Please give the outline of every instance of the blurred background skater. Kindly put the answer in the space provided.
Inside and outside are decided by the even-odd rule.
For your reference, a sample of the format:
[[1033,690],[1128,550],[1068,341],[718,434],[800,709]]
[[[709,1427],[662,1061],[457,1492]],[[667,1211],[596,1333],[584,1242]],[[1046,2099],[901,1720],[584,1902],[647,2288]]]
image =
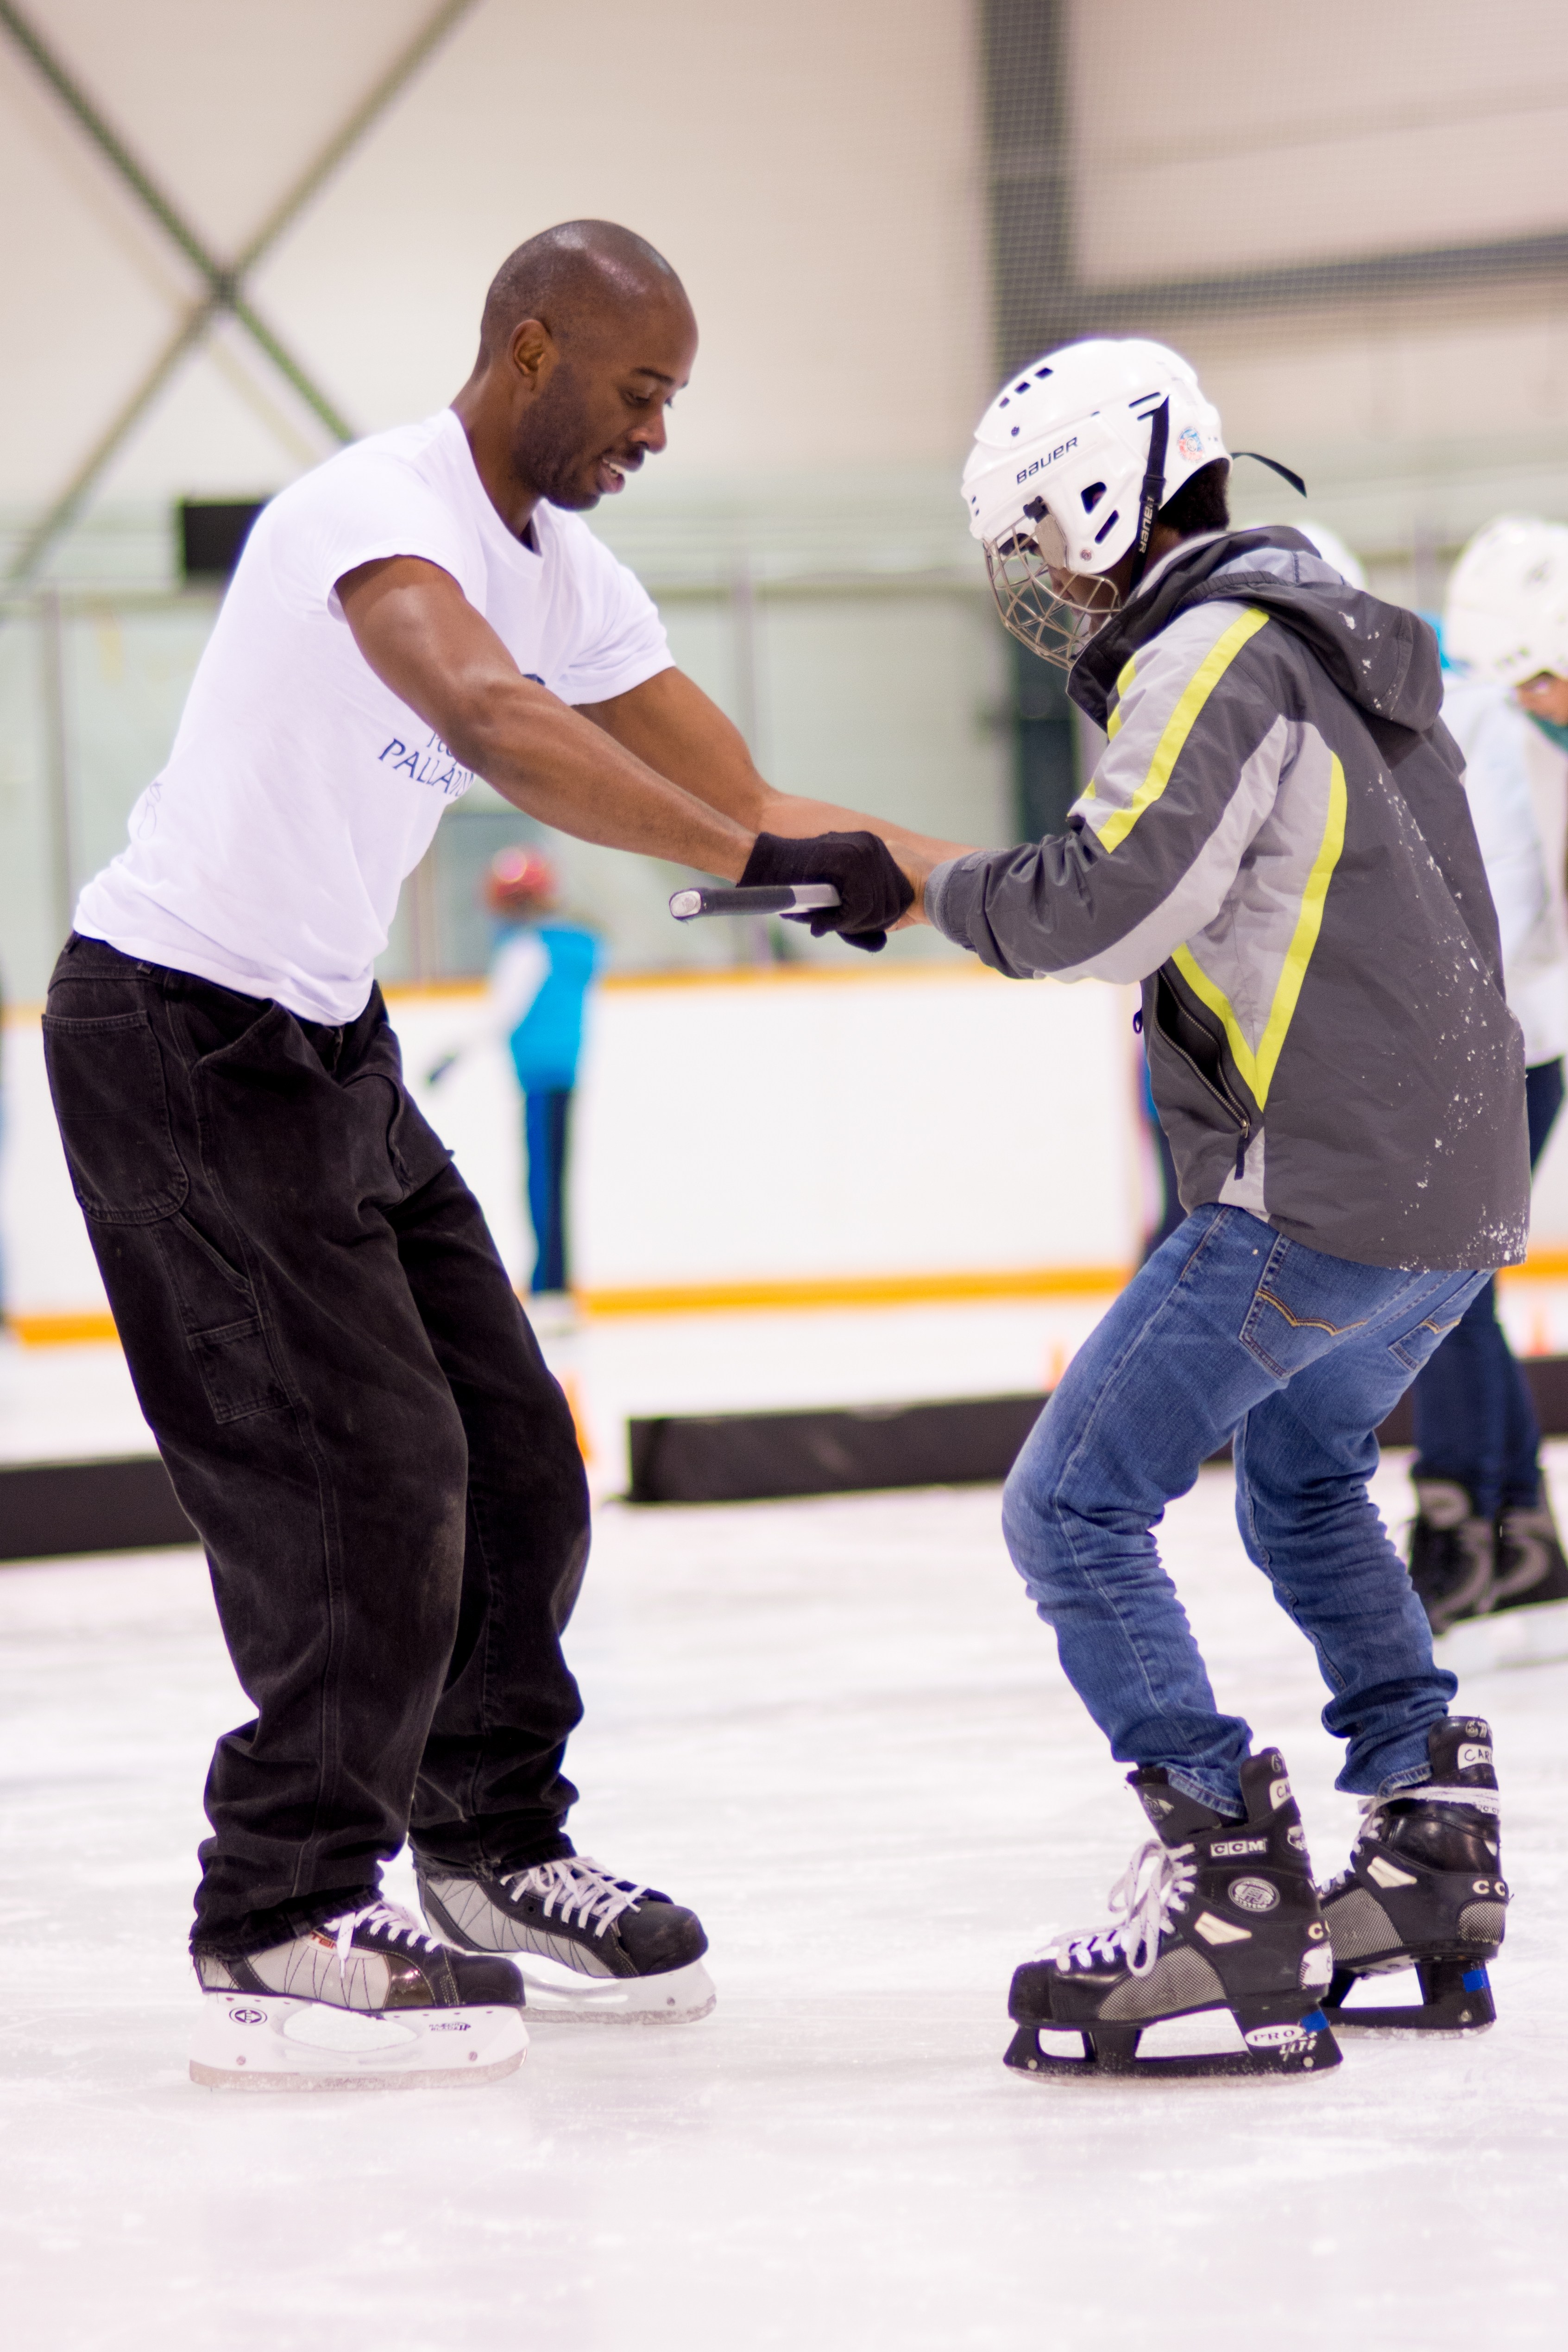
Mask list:
[[586,997],[597,968],[600,943],[592,930],[558,917],[559,882],[555,868],[542,854],[516,844],[497,852],[486,873],[483,899],[496,924],[496,943],[482,1025],[432,1068],[428,1082],[437,1084],[474,1044],[494,1040],[506,1044],[522,1095],[527,1204],[537,1249],[529,1283],[536,1321],[565,1317],[570,1280],[567,1210],[571,1106],[581,1047]]
[[[1465,549],[1449,582],[1444,621],[1445,720],[1465,757],[1467,794],[1499,921],[1508,1002],[1523,1032],[1531,1164],[1538,1163],[1563,1101],[1568,1032],[1568,526],[1506,517],[1485,527]],[[1531,1391],[1498,1318],[1495,1280],[1488,1283],[1414,1383],[1416,1454],[1412,1474],[1418,1509],[1409,1538],[1411,1576],[1437,1633],[1463,1620],[1568,1601],[1568,1571],[1540,1458],[1540,1431]],[[1568,1637],[1568,1612],[1557,1605],[1530,1637],[1532,1649]]]

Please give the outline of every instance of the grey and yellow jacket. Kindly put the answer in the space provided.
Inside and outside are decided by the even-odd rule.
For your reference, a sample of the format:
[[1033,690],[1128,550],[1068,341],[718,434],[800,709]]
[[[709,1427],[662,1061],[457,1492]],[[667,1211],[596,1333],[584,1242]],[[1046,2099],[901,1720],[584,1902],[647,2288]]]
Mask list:
[[1070,693],[1110,740],[1061,835],[1012,850],[975,853],[940,866],[926,886],[926,911],[937,929],[1009,976],[1140,982],[1154,1094],[1176,1160],[1183,1204],[1236,1203],[1305,1245],[1366,1265],[1458,1269],[1517,1262],[1525,1250],[1529,1192],[1521,1036],[1503,998],[1497,923],[1464,793],[1462,760],[1438,716],[1443,693],[1435,637],[1416,615],[1348,587],[1296,531],[1269,528],[1185,541],[1091,642],[1071,673]]

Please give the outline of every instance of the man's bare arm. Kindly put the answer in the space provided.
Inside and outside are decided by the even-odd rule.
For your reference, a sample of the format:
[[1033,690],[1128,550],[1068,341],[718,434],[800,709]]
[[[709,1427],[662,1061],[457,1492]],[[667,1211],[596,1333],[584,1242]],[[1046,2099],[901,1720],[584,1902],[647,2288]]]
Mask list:
[[803,837],[831,830],[868,830],[881,835],[917,888],[916,910],[925,877],[938,864],[972,847],[915,834],[893,822],[823,802],[778,792],[758,773],[741,733],[695,682],[679,670],[670,668],[615,698],[580,708],[583,715],[646,764],[753,833],[764,831],[789,837]]
[[602,727],[592,725],[544,688],[523,677],[504,645],[448,573],[423,559],[399,556],[362,565],[337,583],[340,600],[359,649],[380,678],[436,731],[462,761],[527,814],[578,838],[674,861],[733,880],[744,868],[757,828],[649,765]]

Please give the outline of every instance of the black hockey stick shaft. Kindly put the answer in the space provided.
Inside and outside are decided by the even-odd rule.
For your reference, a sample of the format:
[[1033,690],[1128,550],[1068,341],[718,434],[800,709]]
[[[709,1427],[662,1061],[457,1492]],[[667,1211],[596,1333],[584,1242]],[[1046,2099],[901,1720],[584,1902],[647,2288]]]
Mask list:
[[670,913],[679,922],[715,915],[782,915],[832,908],[840,905],[840,893],[831,884],[809,884],[793,886],[695,887],[675,892],[669,901]]

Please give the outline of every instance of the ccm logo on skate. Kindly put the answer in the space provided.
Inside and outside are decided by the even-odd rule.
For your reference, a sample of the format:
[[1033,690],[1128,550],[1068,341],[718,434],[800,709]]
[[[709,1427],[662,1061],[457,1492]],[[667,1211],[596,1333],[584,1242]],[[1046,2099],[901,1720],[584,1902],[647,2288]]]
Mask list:
[[1239,1858],[1247,1855],[1266,1853],[1268,1849],[1267,1838],[1237,1840],[1217,1843],[1209,1849],[1215,1858]]
[[1492,1748],[1475,1745],[1464,1744],[1458,1748],[1458,1768],[1460,1771],[1479,1767],[1491,1767],[1494,1761]]
[[1238,1907],[1251,1913],[1260,1913],[1276,1907],[1281,1899],[1277,1889],[1267,1882],[1257,1878],[1246,1877],[1231,1882],[1227,1890],[1228,1900]]
[[1248,2031],[1244,2038],[1249,2046],[1255,2048],[1280,2048],[1304,2041],[1309,2037],[1302,2022],[1282,2022],[1257,2027]]

